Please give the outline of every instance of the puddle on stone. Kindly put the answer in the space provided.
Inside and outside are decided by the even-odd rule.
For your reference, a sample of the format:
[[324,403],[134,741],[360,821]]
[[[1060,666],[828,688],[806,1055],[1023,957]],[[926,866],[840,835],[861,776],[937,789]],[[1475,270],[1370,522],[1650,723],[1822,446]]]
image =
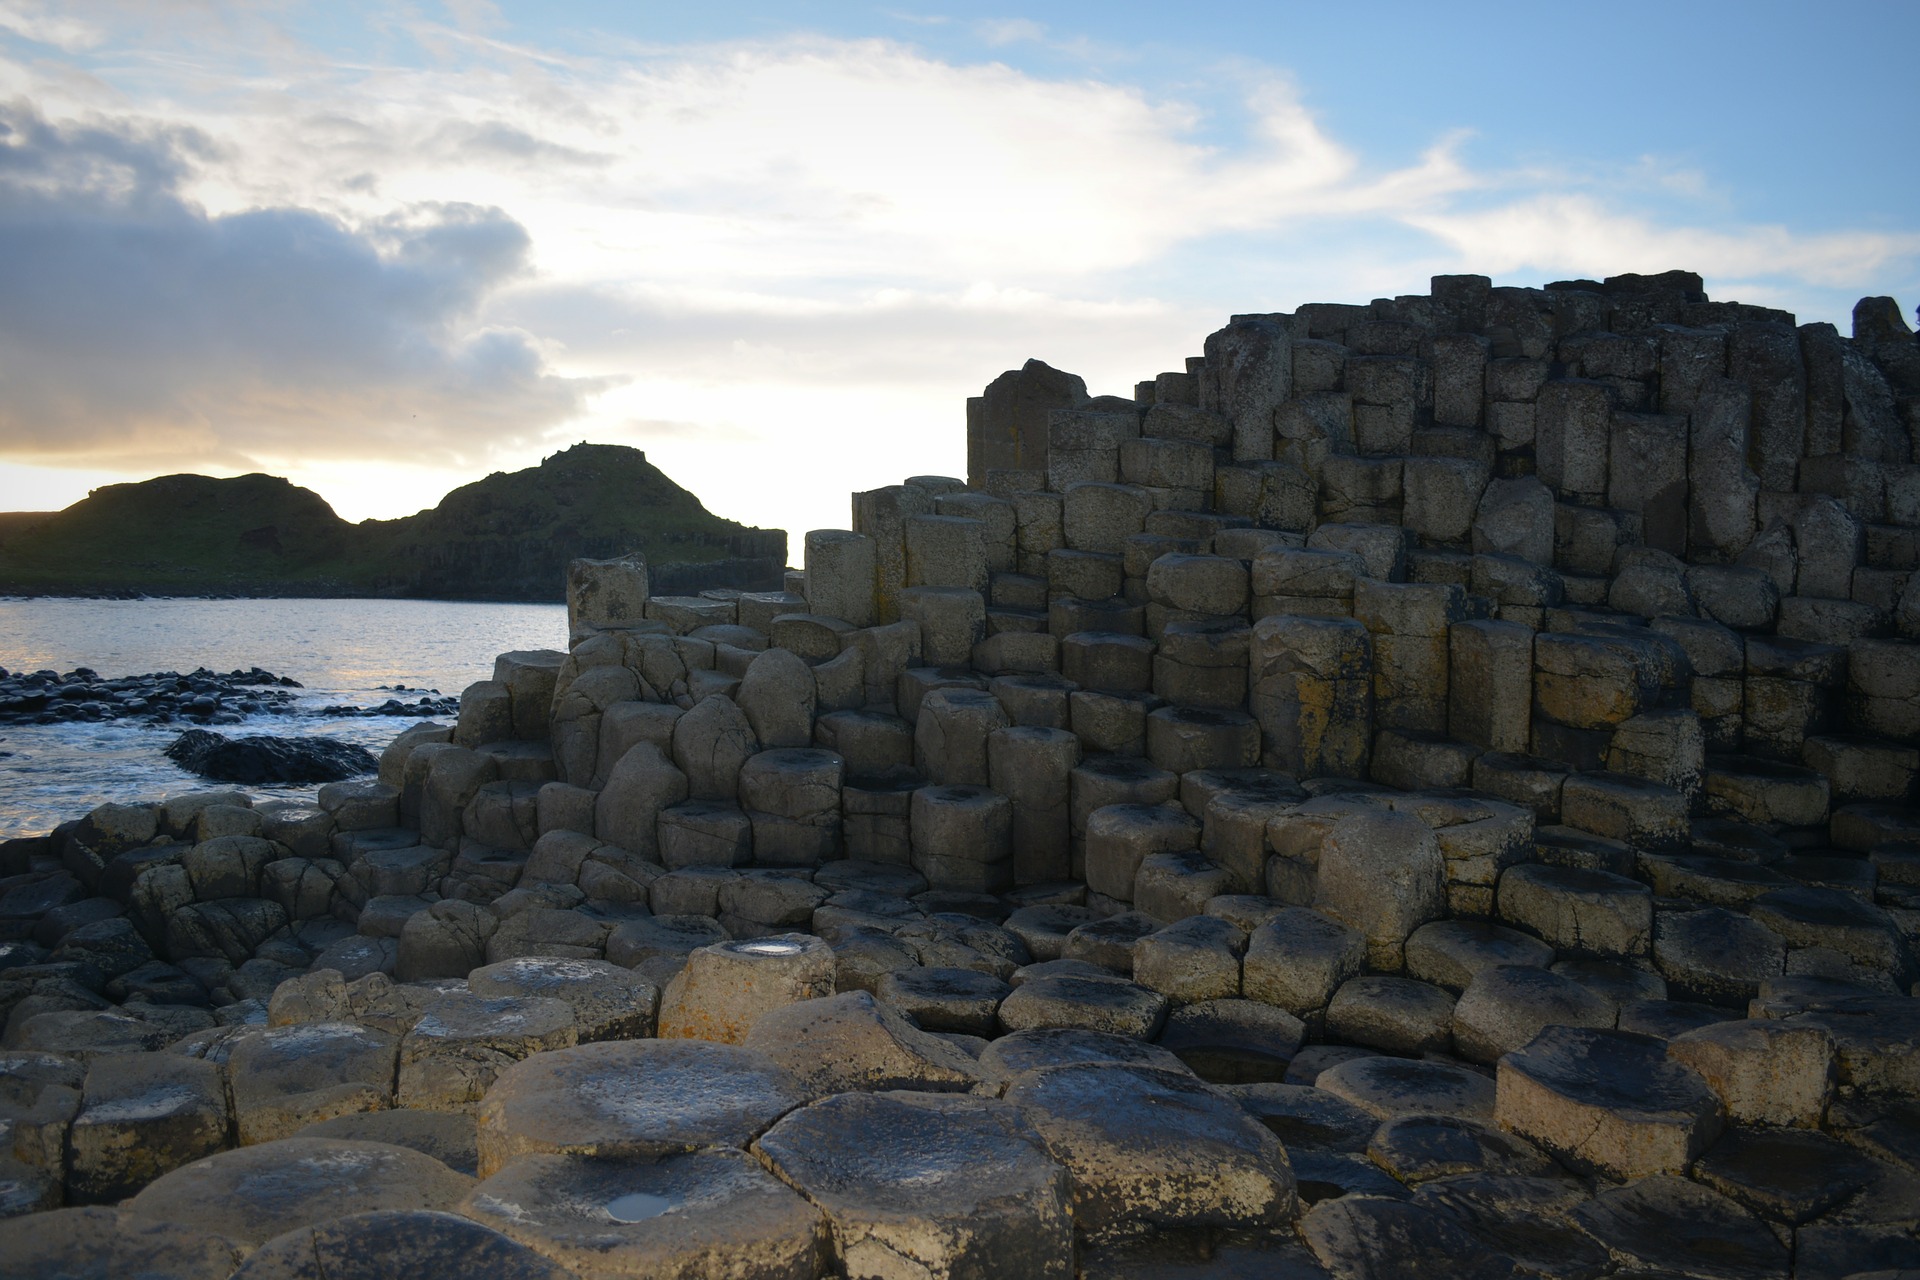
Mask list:
[[772,940],[753,940],[738,944],[736,950],[743,953],[758,955],[789,955],[798,954],[802,949],[801,945],[793,942]]
[[636,1192],[615,1198],[606,1205],[606,1211],[616,1222],[631,1223],[644,1221],[661,1215],[675,1207],[676,1201],[670,1198],[648,1193]]

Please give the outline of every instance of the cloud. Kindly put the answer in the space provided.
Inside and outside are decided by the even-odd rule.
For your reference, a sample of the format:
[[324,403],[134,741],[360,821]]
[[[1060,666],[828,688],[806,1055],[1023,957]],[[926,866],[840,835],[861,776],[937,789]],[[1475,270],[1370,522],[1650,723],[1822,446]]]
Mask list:
[[210,44],[215,18],[200,16],[190,51],[130,17],[102,23],[109,55],[59,59],[0,40],[0,91],[30,103],[0,116],[0,238],[0,332],[0,454],[154,468],[309,455],[487,467],[526,465],[563,438],[631,439],[727,515],[804,527],[845,523],[844,490],[960,465],[962,401],[999,371],[1039,355],[1114,393],[1181,361],[1227,313],[1414,291],[1435,271],[1478,271],[1519,281],[1684,266],[1783,306],[1912,264],[1912,236],[1748,225],[1708,175],[1647,161],[1605,169],[1574,155],[1501,171],[1479,158],[1480,140],[1436,122],[1411,160],[1387,165],[1346,141],[1285,73],[1236,61],[1194,70],[1172,91],[1080,61],[1073,76],[1010,65],[1022,56],[1058,66],[1073,36],[1021,21],[991,30],[955,18],[954,39],[999,40],[989,62],[944,59],[905,41],[804,36],[665,47],[605,40],[586,55],[510,43],[481,3],[391,9],[379,22],[381,61],[261,38],[256,13]]
[[1044,42],[1048,35],[1048,28],[1043,24],[1030,19],[990,19],[975,23],[976,34],[989,45],[1007,45],[1025,42]]
[[101,43],[106,35],[99,25],[60,11],[52,5],[32,0],[7,0],[0,3],[0,30],[37,44],[49,45],[67,52],[89,49]]
[[259,208],[212,217],[177,194],[191,172],[220,149],[195,129],[108,121],[51,124],[21,103],[0,110],[0,342],[0,450],[23,460],[138,466],[240,465],[259,458],[373,457],[404,447],[413,458],[478,462],[499,445],[536,437],[543,427],[576,415],[596,384],[555,376],[534,336],[478,319],[486,298],[524,271],[529,244],[525,230],[499,210],[464,204],[416,204],[355,225],[302,207]]
[[1877,278],[1920,253],[1920,233],[1861,231],[1797,234],[1782,226],[1736,226],[1723,230],[1659,223],[1579,192],[1532,195],[1475,211],[1414,213],[1405,220],[1439,238],[1464,260],[1477,263],[1481,272],[1508,274],[1525,271],[1570,270],[1594,275],[1658,271],[1681,267],[1702,273],[1709,281],[1769,277],[1796,279],[1823,288],[1844,288],[1851,283]]

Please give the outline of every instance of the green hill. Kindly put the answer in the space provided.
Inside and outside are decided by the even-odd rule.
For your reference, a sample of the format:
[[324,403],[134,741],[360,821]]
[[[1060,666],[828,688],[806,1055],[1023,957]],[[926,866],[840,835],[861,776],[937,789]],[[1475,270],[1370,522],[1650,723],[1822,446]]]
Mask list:
[[0,514],[0,594],[366,595],[452,599],[559,600],[566,561],[578,556],[609,557],[638,549],[656,566],[663,590],[684,590],[705,585],[776,587],[786,554],[785,531],[750,528],[719,518],[630,447],[580,444],[519,473],[497,473],[449,493],[437,507],[401,519],[353,524],[340,519],[319,495],[279,477],[256,474],[224,479],[185,474],[105,487],[57,514]]

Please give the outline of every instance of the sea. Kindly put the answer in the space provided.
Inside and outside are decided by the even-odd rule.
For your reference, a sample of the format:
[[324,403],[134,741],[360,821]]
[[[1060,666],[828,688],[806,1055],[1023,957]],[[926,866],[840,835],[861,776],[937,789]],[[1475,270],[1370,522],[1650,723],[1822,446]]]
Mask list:
[[[0,599],[0,666],[12,671],[92,669],[104,678],[207,668],[221,673],[258,667],[301,683],[293,715],[262,714],[216,730],[229,735],[328,736],[379,750],[416,720],[328,716],[322,707],[372,707],[391,699],[411,702],[430,692],[456,695],[472,682],[490,678],[498,652],[566,646],[565,606],[393,600],[261,599]],[[41,833],[104,802],[149,801],[215,784],[190,774],[165,756],[164,749],[188,725],[154,726],[125,721],[0,726],[0,838]],[[246,787],[254,796],[310,796],[316,787]]]

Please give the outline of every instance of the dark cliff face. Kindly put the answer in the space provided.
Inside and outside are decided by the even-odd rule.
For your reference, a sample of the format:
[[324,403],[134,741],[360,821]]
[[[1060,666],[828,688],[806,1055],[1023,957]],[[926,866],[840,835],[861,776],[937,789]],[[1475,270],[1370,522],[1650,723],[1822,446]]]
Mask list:
[[22,594],[78,593],[360,595],[536,601],[560,600],[566,561],[579,556],[602,558],[640,550],[655,564],[715,565],[715,584],[776,587],[785,562],[785,531],[752,529],[717,517],[631,448],[581,444],[520,473],[498,473],[452,492],[436,507],[402,519],[352,524],[340,519],[320,496],[278,477],[255,474],[225,480],[186,474],[103,488],[63,512],[9,523],[0,516],[0,591]]

